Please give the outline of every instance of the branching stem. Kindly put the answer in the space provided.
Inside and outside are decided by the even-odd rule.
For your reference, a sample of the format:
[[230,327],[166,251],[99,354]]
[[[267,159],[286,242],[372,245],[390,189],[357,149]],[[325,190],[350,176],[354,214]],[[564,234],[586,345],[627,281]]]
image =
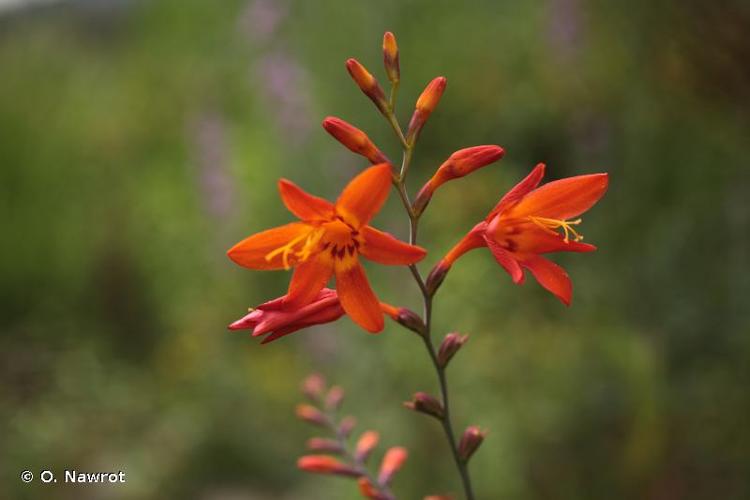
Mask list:
[[[460,456],[450,414],[449,395],[445,366],[441,366],[438,360],[436,351],[432,338],[432,310],[433,296],[427,287],[425,281],[416,265],[412,264],[409,268],[421,292],[423,300],[423,320],[426,327],[422,338],[437,375],[440,387],[442,403],[444,410],[441,422],[457,468],[461,478],[466,500],[475,500],[467,464]],[[416,214],[409,198],[405,183],[412,157],[414,144],[407,142],[397,118],[393,112],[395,93],[395,87],[391,93],[390,111],[387,118],[396,133],[402,145],[403,151],[401,169],[394,183],[409,218],[410,226],[409,243],[416,245],[420,215]]]

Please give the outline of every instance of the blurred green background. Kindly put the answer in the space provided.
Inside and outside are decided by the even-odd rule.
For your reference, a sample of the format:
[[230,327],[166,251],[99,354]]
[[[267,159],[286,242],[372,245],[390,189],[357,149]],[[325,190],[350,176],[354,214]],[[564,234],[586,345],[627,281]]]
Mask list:
[[[491,433],[470,466],[480,499],[750,499],[750,64],[750,9],[747,2],[549,0],[540,2],[417,0],[364,2],[283,0],[159,1],[105,0],[38,2],[0,0],[0,204],[4,243],[0,247],[0,499],[349,499],[358,497],[352,481],[302,474],[294,465],[312,431],[293,416],[301,378],[315,370],[348,389],[345,411],[359,417],[358,430],[378,429],[384,445],[405,444],[412,455],[394,484],[399,498],[417,499],[428,493],[461,491],[438,424],[399,406],[416,390],[437,391],[436,380],[418,338],[390,324],[381,336],[366,335],[346,319],[262,346],[243,332],[230,334],[224,327],[252,305],[284,293],[288,274],[253,272],[234,266],[224,254],[231,245],[253,232],[290,220],[276,193],[275,180],[282,175],[329,199],[365,164],[332,140],[318,124],[327,115],[337,115],[363,128],[393,158],[399,153],[387,125],[351,82],[342,63],[355,56],[383,80],[380,47],[383,31],[393,30],[400,44],[403,82],[398,113],[404,123],[422,87],[436,74],[448,77],[448,90],[422,135],[412,169],[412,191],[453,151],[473,144],[498,143],[508,150],[502,162],[441,188],[424,219],[421,242],[431,251],[423,268],[436,260],[539,160],[547,163],[550,179],[605,170],[611,174],[611,190],[584,220],[583,232],[600,250],[590,255],[555,255],[574,279],[574,305],[567,310],[532,280],[517,288],[484,250],[471,253],[452,272],[437,299],[436,334],[457,330],[472,336],[449,370],[457,426],[477,424]],[[21,483],[20,470],[125,470],[128,483],[97,488]],[[386,301],[418,308],[418,294],[405,269],[368,266],[376,291]],[[374,224],[404,238],[408,228],[394,195]]]

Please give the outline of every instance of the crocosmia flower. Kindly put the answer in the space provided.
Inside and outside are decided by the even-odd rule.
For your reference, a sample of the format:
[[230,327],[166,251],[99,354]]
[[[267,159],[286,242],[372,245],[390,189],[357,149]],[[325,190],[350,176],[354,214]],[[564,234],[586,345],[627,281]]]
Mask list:
[[378,263],[390,265],[405,265],[414,263],[425,257],[425,249],[399,241],[391,235],[371,227],[368,223],[380,209],[388,196],[392,177],[391,165],[384,163],[365,169],[347,185],[335,203],[308,194],[292,182],[282,179],[279,183],[280,194],[285,206],[301,220],[255,234],[243,240],[229,250],[227,255],[237,264],[251,269],[268,270],[295,268],[284,303],[286,308],[295,309],[311,302],[325,286],[331,277],[335,275],[339,301],[344,310],[358,325],[370,332],[379,332],[384,326],[383,315],[379,302],[371,288],[360,261],[361,256]]
[[285,304],[285,296],[269,301],[254,308],[245,316],[229,325],[230,330],[250,329],[254,337],[266,335],[261,343],[267,343],[310,326],[332,322],[344,315],[344,311],[339,302],[336,292],[330,289],[323,288],[310,303],[298,308],[291,308]]
[[538,164],[529,175],[506,194],[482,222],[476,225],[443,259],[436,268],[436,273],[445,273],[460,256],[472,249],[487,246],[496,260],[508,273],[516,284],[521,284],[525,277],[524,270],[529,270],[541,285],[567,305],[572,301],[572,287],[569,276],[561,267],[541,255],[554,252],[590,252],[597,248],[593,245],[582,242],[583,237],[577,229],[582,220],[577,217],[593,206],[604,194],[608,185],[608,174],[602,173],[565,178],[539,186],[545,171],[545,164]]

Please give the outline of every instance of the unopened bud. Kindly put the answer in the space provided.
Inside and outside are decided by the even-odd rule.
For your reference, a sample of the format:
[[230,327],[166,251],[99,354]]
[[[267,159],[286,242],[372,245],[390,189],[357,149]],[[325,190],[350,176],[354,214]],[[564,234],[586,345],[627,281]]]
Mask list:
[[314,407],[310,405],[306,404],[299,404],[296,408],[296,414],[298,418],[312,424],[320,426],[326,426],[328,422],[327,418],[321,411]]
[[430,272],[425,282],[426,289],[429,295],[434,295],[444,280],[450,269],[450,264],[444,260],[441,260]]
[[364,498],[372,500],[390,500],[392,497],[386,495],[379,491],[372,483],[367,477],[363,476],[358,479],[358,484],[360,492]]
[[389,80],[393,83],[397,83],[400,79],[399,52],[395,37],[392,32],[387,32],[384,34],[383,43],[384,64]]
[[439,348],[437,358],[441,367],[445,367],[456,353],[468,340],[469,336],[456,333],[450,333],[446,335]]
[[366,461],[379,442],[379,434],[374,431],[365,431],[357,442],[355,452],[355,458],[357,462],[362,463]]
[[338,410],[340,407],[345,395],[345,391],[339,386],[333,386],[329,391],[326,397],[325,403],[326,409],[331,410]]
[[303,382],[301,390],[306,397],[315,403],[321,398],[326,386],[325,380],[323,376],[317,373],[315,373],[308,376]]
[[322,123],[325,130],[346,147],[353,152],[361,155],[367,158],[372,164],[385,163],[389,163],[388,159],[374,144],[364,132],[343,120],[335,117],[327,117]]
[[349,436],[356,425],[356,418],[352,416],[347,416],[342,419],[339,425],[338,432],[339,435],[345,438],[349,437]]
[[299,458],[297,464],[299,469],[309,472],[323,474],[333,474],[354,477],[359,477],[361,473],[354,468],[332,457],[324,455],[308,455]]
[[407,142],[413,145],[425,123],[438,104],[447,84],[447,79],[444,77],[437,77],[430,82],[422,93],[417,101],[416,106],[409,125],[407,135]]
[[382,485],[386,485],[390,483],[395,473],[400,470],[408,456],[408,453],[406,449],[402,447],[393,447],[387,451],[383,459],[379,473],[378,482]]
[[442,420],[444,415],[444,411],[442,403],[432,396],[424,392],[418,392],[413,395],[412,400],[404,403],[405,407],[415,411],[430,415]]
[[423,335],[425,331],[425,326],[423,321],[418,314],[406,308],[400,307],[402,308],[398,308],[398,313],[395,319],[398,323],[420,335]]
[[505,152],[500,146],[492,145],[483,145],[461,149],[453,153],[438,169],[430,182],[435,189],[447,181],[465,176],[502,158]]
[[460,441],[458,449],[459,457],[466,463],[476,451],[482,443],[487,433],[482,431],[476,426],[469,426],[464,432]]
[[435,190],[436,186],[435,187],[431,178],[427,183],[425,183],[418,193],[412,205],[413,212],[417,217],[422,215],[422,214],[429,203]]
[[312,451],[318,452],[331,453],[338,454],[344,452],[341,446],[336,440],[332,439],[314,437],[307,440],[307,448]]
[[382,89],[374,76],[367,71],[362,64],[352,58],[347,60],[346,65],[348,71],[355,82],[366,96],[371,99],[376,106],[384,115],[388,115],[388,107],[385,95]]

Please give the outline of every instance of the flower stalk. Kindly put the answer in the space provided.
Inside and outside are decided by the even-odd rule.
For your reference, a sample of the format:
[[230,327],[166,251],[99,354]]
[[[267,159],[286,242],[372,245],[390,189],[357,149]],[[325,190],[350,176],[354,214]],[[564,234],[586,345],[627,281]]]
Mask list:
[[[446,371],[446,365],[439,361],[438,354],[432,339],[432,319],[433,299],[435,291],[428,288],[423,277],[416,264],[409,264],[409,269],[422,294],[424,329],[421,338],[436,373],[440,388],[442,412],[438,415],[434,415],[441,423],[456,466],[460,476],[466,500],[474,500],[474,494],[468,467],[467,461],[461,458],[459,447],[451,418],[449,392]],[[413,140],[407,141],[393,109],[395,103],[391,103],[385,116],[402,144],[402,161],[400,171],[394,182],[395,187],[409,218],[410,227],[408,244],[415,245],[418,237],[418,230],[421,213],[416,211],[409,197],[406,187],[406,180],[411,162],[416,141],[416,133]],[[396,93],[393,88],[391,96]]]

